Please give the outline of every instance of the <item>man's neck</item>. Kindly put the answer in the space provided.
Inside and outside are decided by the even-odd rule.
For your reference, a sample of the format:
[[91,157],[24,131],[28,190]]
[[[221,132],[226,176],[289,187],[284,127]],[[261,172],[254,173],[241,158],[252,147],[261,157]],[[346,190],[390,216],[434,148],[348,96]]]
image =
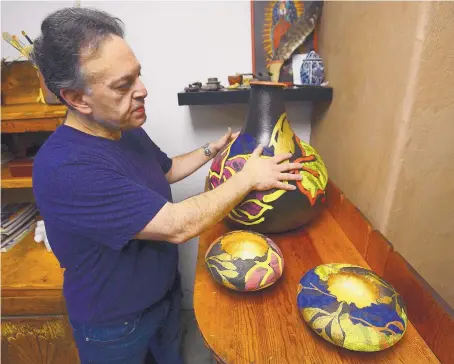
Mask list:
[[114,140],[119,140],[122,134],[121,130],[116,131],[108,130],[98,123],[96,123],[82,116],[77,114],[72,111],[68,111],[67,117],[64,125],[71,127],[87,134],[95,136],[109,139]]

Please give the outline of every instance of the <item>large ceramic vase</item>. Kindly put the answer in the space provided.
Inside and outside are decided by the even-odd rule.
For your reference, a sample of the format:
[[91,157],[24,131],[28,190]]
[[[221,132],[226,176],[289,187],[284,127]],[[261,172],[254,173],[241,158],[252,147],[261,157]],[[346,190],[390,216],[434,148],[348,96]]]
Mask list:
[[248,116],[244,126],[237,138],[225,147],[213,160],[209,174],[209,188],[213,189],[229,179],[232,175],[241,170],[252,152],[260,144],[265,146],[262,157],[291,152],[292,156],[289,162],[298,162],[304,165],[303,169],[292,173],[302,173],[302,181],[286,181],[297,186],[296,190],[290,191],[274,189],[266,191],[253,191],[237,206],[228,215],[228,221],[236,228],[246,229],[262,233],[275,233],[289,231],[303,226],[311,221],[321,212],[325,199],[325,189],[328,177],[326,168],[321,158],[310,145],[300,140],[291,128],[286,112],[283,91],[284,84],[261,81],[251,82]]

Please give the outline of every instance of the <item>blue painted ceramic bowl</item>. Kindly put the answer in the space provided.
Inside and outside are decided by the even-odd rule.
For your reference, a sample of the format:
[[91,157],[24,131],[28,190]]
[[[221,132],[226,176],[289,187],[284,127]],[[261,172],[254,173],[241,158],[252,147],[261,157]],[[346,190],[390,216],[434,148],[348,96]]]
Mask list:
[[303,61],[301,65],[300,71],[300,75],[302,84],[313,85],[321,85],[324,80],[324,66],[322,58],[314,51],[311,51]]
[[397,343],[405,333],[407,326],[407,317],[405,305],[401,297],[392,286],[370,270],[357,266],[346,264],[325,264],[312,269],[303,276],[298,287],[297,305],[304,320],[316,333],[326,340],[336,345],[350,350],[368,352],[380,351],[390,347]]

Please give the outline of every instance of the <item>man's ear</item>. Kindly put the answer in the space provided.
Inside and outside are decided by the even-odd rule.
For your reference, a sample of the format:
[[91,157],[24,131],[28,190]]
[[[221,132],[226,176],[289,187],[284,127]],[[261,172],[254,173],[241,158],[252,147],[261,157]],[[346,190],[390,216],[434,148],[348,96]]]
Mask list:
[[82,90],[60,89],[60,95],[66,102],[70,106],[82,114],[87,115],[92,112],[91,106],[86,102],[83,91]]

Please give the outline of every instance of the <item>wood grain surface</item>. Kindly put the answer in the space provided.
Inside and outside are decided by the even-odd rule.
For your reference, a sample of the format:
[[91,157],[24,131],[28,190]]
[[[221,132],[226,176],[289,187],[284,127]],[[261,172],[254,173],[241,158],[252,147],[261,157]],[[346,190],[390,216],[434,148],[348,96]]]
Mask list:
[[383,277],[387,259],[390,252],[393,251],[393,247],[379,231],[375,230],[370,233],[368,248],[366,255],[366,260],[367,262],[375,272]]
[[50,132],[55,131],[57,127],[63,123],[64,119],[63,117],[59,118],[50,118],[24,119],[8,121],[2,121],[1,125],[2,129],[2,133],[16,133],[39,132]]
[[2,364],[75,364],[80,363],[75,343],[72,336],[72,331],[67,316],[57,315],[28,318],[16,317],[3,318],[1,323],[2,329],[1,343],[2,355]]
[[1,121],[2,133],[20,133],[46,131],[54,131],[64,121],[66,114],[68,108],[64,105],[53,105],[38,103],[27,103],[29,104],[6,105],[2,106],[1,113]]
[[36,243],[34,240],[34,234],[30,233],[26,238],[20,242],[9,251],[1,255],[2,264],[1,271],[1,286],[2,292],[9,289],[28,289],[56,289],[61,290],[63,285],[63,270],[53,253],[47,251],[43,243]]
[[62,291],[63,283],[63,271],[53,253],[47,251],[43,243],[36,243],[34,240],[34,232],[32,232],[9,251],[1,254],[2,265],[1,268],[1,287],[2,317],[6,315],[66,314],[66,306]]
[[365,259],[372,269],[391,283],[401,295],[406,303],[408,316],[421,336],[442,363],[454,363],[454,310],[443,299],[419,274],[394,248],[392,244],[378,231],[373,229],[372,225],[355,207],[336,185],[330,180],[327,187],[327,208],[342,229],[359,251],[364,252],[366,248]]
[[418,331],[442,363],[454,363],[454,315],[453,311],[442,299],[424,280],[406,261],[397,251],[389,251],[383,276],[389,281],[402,296],[407,305],[408,314]]
[[34,242],[32,232],[22,241],[9,251],[1,254],[2,265],[1,270],[2,335],[1,339],[2,357],[1,362],[7,364],[31,363],[56,364],[73,364],[80,363],[68,318],[65,302],[62,291],[63,277],[63,271],[53,253],[46,250],[44,244]]
[[27,119],[59,118],[65,117],[68,108],[64,105],[52,105],[40,103],[28,103],[26,104],[6,105],[2,106],[1,113],[1,118],[2,122],[5,121]]
[[36,102],[39,96],[40,84],[38,74],[31,61],[25,60],[27,61],[17,61],[9,63],[2,63],[1,72],[2,107],[7,105],[31,103]]
[[195,315],[204,340],[219,362],[234,364],[253,364],[270,363],[274,364],[295,363],[315,363],[437,363],[438,360],[415,329],[411,323],[401,341],[391,348],[378,353],[358,353],[339,348],[327,342],[313,332],[301,318],[296,305],[297,285],[304,273],[320,264],[329,263],[350,263],[370,268],[364,259],[332,216],[326,210],[309,228],[284,234],[269,234],[283,252],[285,263],[283,276],[273,286],[258,292],[241,293],[231,291],[214,281],[205,266],[204,255],[210,243],[219,236],[228,231],[228,227],[222,222],[201,235],[197,261],[194,300]]

